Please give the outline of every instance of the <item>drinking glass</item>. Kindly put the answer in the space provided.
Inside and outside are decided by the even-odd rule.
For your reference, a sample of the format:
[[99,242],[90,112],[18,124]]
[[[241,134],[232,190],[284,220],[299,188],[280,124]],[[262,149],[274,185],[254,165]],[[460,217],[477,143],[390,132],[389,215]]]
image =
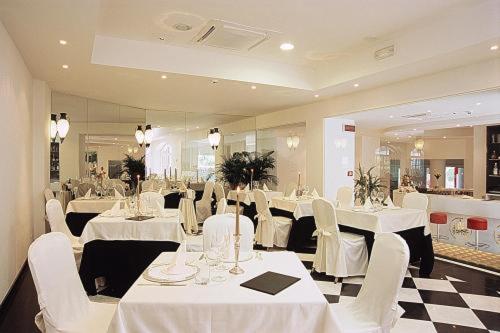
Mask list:
[[196,274],[195,279],[195,283],[201,285],[206,285],[209,283],[210,279],[210,267],[208,261],[207,255],[204,255],[203,259],[201,259],[197,265],[198,269],[199,267],[199,272]]
[[222,262],[222,254],[224,243],[224,237],[221,235],[219,236],[216,234],[211,237],[211,243],[210,245],[212,254],[215,255],[215,267],[214,265],[215,273],[213,277],[212,276],[212,281],[219,282],[225,281],[226,277],[222,274],[225,268]]

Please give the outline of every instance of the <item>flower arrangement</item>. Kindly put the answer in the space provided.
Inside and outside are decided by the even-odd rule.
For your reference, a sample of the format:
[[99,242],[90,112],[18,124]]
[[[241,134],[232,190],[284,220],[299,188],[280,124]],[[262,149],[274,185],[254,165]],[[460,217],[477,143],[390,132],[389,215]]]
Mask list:
[[371,174],[375,167],[372,167],[365,172],[361,166],[359,165],[356,175],[354,190],[355,199],[360,201],[361,205],[365,204],[367,198],[371,198],[383,188],[385,188],[385,186],[381,184],[381,180],[378,176]]
[[439,178],[442,176],[440,172],[435,170],[434,171],[434,176],[436,180],[436,186],[434,187],[438,188],[439,187],[438,183],[439,185]]

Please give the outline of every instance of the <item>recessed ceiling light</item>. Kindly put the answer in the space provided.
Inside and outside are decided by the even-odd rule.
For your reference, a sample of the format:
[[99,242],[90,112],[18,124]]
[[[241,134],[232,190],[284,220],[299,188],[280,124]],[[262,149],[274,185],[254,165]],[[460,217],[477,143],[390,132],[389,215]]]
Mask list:
[[413,131],[416,131],[418,129],[414,128]]
[[67,69],[70,67],[66,64],[63,64],[62,67],[63,69]]
[[396,140],[399,140],[399,137],[396,137]]
[[388,141],[387,140],[387,144],[390,144],[392,142]]
[[199,129],[199,126],[196,126],[196,129]]
[[161,75],[161,79],[167,79],[167,76],[165,75]]
[[395,117],[392,115],[390,115],[389,118],[391,118],[391,119]]
[[481,102],[477,102],[476,105],[476,106],[480,106],[481,104]]
[[173,28],[179,31],[188,31],[192,29],[192,26],[189,25],[184,23],[178,23],[174,25],[173,24]]
[[413,136],[409,135],[408,138],[411,138]]
[[211,82],[212,84],[216,84],[220,82],[216,79],[212,79]]
[[115,141],[119,139],[115,137],[114,139]]
[[431,110],[427,110],[427,113],[431,113],[432,111]]
[[448,137],[444,136],[443,135],[443,139],[446,139]]
[[457,124],[456,127],[460,127],[460,124]]
[[293,44],[289,42],[285,42],[280,45],[280,49],[284,51],[294,50],[292,49],[294,49],[294,45]]
[[317,94],[315,94],[314,97],[317,98],[320,96]]
[[251,88],[253,90],[257,89],[258,88],[254,85],[252,85]]
[[359,84],[357,83],[356,82],[353,86],[357,88],[358,86],[359,88]]
[[165,39],[165,37],[158,37],[159,40],[164,41]]
[[67,43],[67,41],[65,40],[59,40],[59,44],[64,45],[68,44]]
[[490,50],[494,51],[499,49],[499,46],[497,45],[492,45],[490,48]]

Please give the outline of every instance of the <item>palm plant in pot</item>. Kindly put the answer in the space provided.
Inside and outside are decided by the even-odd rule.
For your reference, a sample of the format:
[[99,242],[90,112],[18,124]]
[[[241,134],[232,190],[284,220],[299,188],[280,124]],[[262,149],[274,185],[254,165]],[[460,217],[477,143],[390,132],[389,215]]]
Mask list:
[[372,173],[376,166],[370,168],[365,172],[360,164],[356,173],[356,177],[355,181],[354,190],[355,199],[360,201],[361,205],[365,204],[367,199],[372,199],[385,185],[381,184],[381,178],[373,174]]
[[129,180],[130,178],[130,187],[137,187],[137,176],[139,175],[141,179],[145,180],[145,155],[137,159],[130,155],[126,154],[124,155],[126,156],[123,160],[121,175],[126,175]]

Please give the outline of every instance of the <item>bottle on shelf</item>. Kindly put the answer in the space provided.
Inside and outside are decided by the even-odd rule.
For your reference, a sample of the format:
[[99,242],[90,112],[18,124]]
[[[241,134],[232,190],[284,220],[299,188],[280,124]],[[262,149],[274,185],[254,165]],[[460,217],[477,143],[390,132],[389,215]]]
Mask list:
[[491,159],[498,159],[498,156],[495,150],[493,150],[491,157]]
[[496,161],[493,167],[493,175],[498,175],[498,164]]

